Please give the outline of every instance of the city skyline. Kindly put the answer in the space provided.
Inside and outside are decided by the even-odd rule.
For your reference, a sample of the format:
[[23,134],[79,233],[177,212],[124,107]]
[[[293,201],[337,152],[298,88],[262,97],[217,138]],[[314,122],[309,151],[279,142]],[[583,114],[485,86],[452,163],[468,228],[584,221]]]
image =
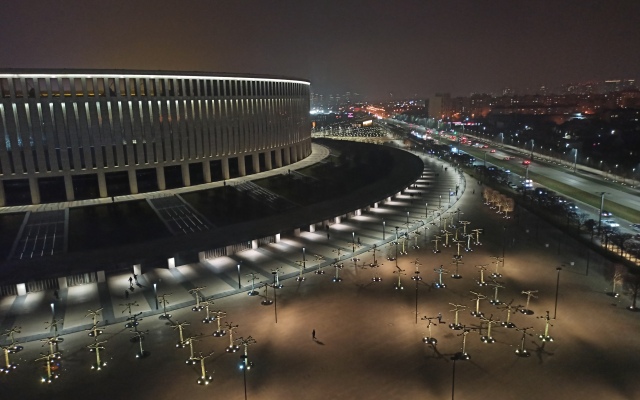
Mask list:
[[640,46],[640,33],[633,24],[640,14],[640,5],[632,0],[609,3],[602,1],[525,2],[498,1],[487,4],[464,0],[435,4],[410,1],[391,3],[381,1],[316,3],[283,1],[276,4],[251,1],[215,5],[194,0],[181,3],[141,0],[132,5],[117,1],[96,3],[71,0],[56,8],[41,8],[29,3],[6,3],[0,6],[4,15],[11,15],[0,28],[3,39],[0,50],[4,55],[0,68],[78,68],[168,70],[272,74],[291,76],[311,80],[313,92],[322,94],[356,92],[366,100],[373,101],[394,98],[424,97],[439,92],[448,92],[455,96],[465,96],[474,93],[498,93],[506,87],[527,88],[552,87],[571,82],[599,81],[609,79],[636,79],[640,66],[640,55],[632,50]]

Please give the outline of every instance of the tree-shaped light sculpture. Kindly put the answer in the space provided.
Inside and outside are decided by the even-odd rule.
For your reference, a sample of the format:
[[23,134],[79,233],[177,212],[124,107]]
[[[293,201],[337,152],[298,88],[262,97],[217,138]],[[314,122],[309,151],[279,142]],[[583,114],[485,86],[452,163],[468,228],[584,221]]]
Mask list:
[[497,281],[493,278],[491,283],[488,283],[488,285],[494,287],[494,297],[488,302],[493,305],[497,305],[495,306],[502,304],[502,300],[501,302],[498,297],[498,292],[500,288],[504,288],[505,287],[502,283]]
[[535,312],[530,309],[529,310],[530,299],[533,298],[538,298],[535,294],[539,291],[535,290],[529,290],[525,291],[520,292],[528,297],[527,298],[527,299],[525,307],[521,309],[520,310],[521,313],[526,315],[530,315],[535,314],[533,313]]
[[476,281],[477,285],[482,287],[487,285],[487,282],[485,282],[484,277],[484,273],[487,269],[488,264],[483,264],[485,265],[476,265],[476,269],[477,267],[479,270],[480,275],[480,279]]
[[342,279],[339,275],[340,270],[342,270],[344,266],[342,263],[337,263],[337,262],[333,264],[333,266],[335,269],[335,276],[332,280],[332,281],[337,283],[342,281]]
[[478,246],[481,245],[482,245],[479,238],[481,233],[482,233],[482,229],[478,228],[479,229],[473,229],[471,234],[475,236],[475,240],[474,245]]
[[454,322],[450,324],[449,323],[449,328],[454,330],[458,330],[463,329],[463,325],[459,323],[459,312],[465,310],[467,307],[463,305],[458,304],[448,303],[454,307],[454,309],[449,311],[456,313],[454,315]]
[[41,357],[35,359],[36,362],[44,360],[47,374],[46,377],[42,377],[41,380],[42,383],[51,383],[60,376],[56,371],[59,369],[59,365],[57,361],[59,359],[57,353],[40,353]]
[[377,264],[377,258],[376,256],[378,251],[379,253],[380,249],[377,248],[377,244],[374,244],[372,248],[368,251],[371,252],[373,255],[373,263],[376,264]]
[[186,345],[183,335],[183,328],[190,325],[187,321],[180,323],[176,322],[174,325],[170,325],[172,329],[177,329],[179,332],[179,340],[176,345],[177,348],[184,348]]
[[445,237],[445,240],[443,246],[446,247],[451,247],[451,245],[449,242],[450,235],[451,236],[453,236],[453,233],[445,229],[443,233],[444,233]]
[[474,330],[474,329],[463,326],[462,328],[462,332],[456,336],[462,336],[462,344],[461,351],[455,354],[454,357],[458,360],[468,360],[470,359],[470,355],[466,352],[466,338],[469,333]]
[[431,325],[436,325],[433,321],[434,319],[438,319],[438,317],[430,317],[424,316],[420,319],[422,320],[426,320],[428,324],[427,329],[428,327],[428,336],[423,338],[423,342],[426,344],[430,344],[434,345],[437,344],[437,339],[433,338],[432,335]]
[[271,270],[271,274],[272,274],[274,278],[272,287],[275,289],[280,289],[284,286],[279,282],[279,276],[281,268],[282,267],[278,267],[276,268]]
[[442,264],[439,268],[433,270],[438,274],[438,280],[434,283],[434,287],[438,289],[447,287],[446,286],[442,279],[443,274],[449,273],[449,271],[443,268]]
[[[321,265],[319,265],[317,269],[313,272],[316,274],[325,274],[325,271],[323,270]],[[317,254],[313,256],[315,256],[315,260],[319,262],[321,262],[325,260],[325,257]]]
[[493,319],[493,315],[490,315],[489,318],[483,317],[481,318],[482,322],[486,323],[487,325],[487,332],[486,336],[482,336],[481,339],[482,342],[489,344],[495,343],[495,340],[491,335],[492,326],[500,323],[500,321],[496,319],[496,320]]
[[210,307],[215,303],[211,300],[203,300],[199,303],[204,307],[206,315],[204,319],[203,317],[202,323],[208,324],[209,323],[214,322],[216,318],[210,314]]
[[137,331],[139,323],[142,319],[138,317],[142,316],[142,311],[138,313],[134,314],[127,318],[127,321],[130,321],[125,324],[125,328],[133,328],[135,332],[136,331]]
[[215,316],[215,320],[217,321],[217,330],[213,332],[212,336],[217,337],[221,337],[226,335],[226,330],[222,329],[221,324],[221,319],[225,318],[227,313],[219,310],[214,312]]
[[[394,286],[395,289],[400,290],[404,289],[404,288],[401,282],[401,276],[406,274],[405,270],[398,267],[393,273],[398,275],[398,279],[395,285]],[[380,278],[379,278],[380,280],[382,279]]]
[[259,292],[255,290],[255,286],[256,274],[252,272],[253,273],[246,274],[246,276],[250,276],[251,285],[251,289],[247,294],[250,296],[254,296],[259,294]]
[[502,276],[503,275],[499,273],[499,268],[503,263],[504,259],[501,257],[491,257],[494,261],[491,262],[494,264],[495,264],[495,272],[491,274],[491,277],[494,278],[501,278]]
[[2,345],[0,348],[2,349],[4,356],[5,365],[2,367],[0,367],[0,373],[4,373],[7,374],[17,368],[18,364],[11,363],[9,355],[11,352],[12,345]]
[[[269,298],[268,295],[268,287],[272,286],[267,283],[265,283],[263,287],[264,287],[264,296],[261,302],[262,305],[264,306],[268,306],[272,304],[273,304],[274,301]],[[274,290],[274,296],[275,294],[275,288]]]
[[456,240],[458,239],[452,241],[456,247],[456,253],[454,256],[454,258],[458,259],[462,259],[462,255],[460,252],[461,249],[465,242],[461,240]]
[[413,249],[418,249],[420,248],[418,242],[418,240],[421,235],[421,233],[420,232],[416,230],[416,231],[412,233],[412,237],[414,240],[414,244],[410,247]]
[[106,348],[102,345],[108,341],[105,340],[103,341],[97,342],[97,341],[87,346],[90,350],[90,351],[95,352],[96,356],[96,360],[94,364],[91,365],[91,370],[98,371],[99,371],[104,367],[108,364],[107,363],[102,361],[100,355],[100,351],[105,349]]
[[167,320],[171,318],[171,314],[166,313],[166,305],[171,303],[166,299],[173,294],[171,293],[166,293],[157,297],[158,301],[162,304],[163,310],[163,314],[159,316],[159,319],[165,319]]
[[437,254],[438,253],[440,253],[440,249],[438,248],[438,244],[441,240],[441,237],[437,235],[435,237],[434,235],[434,240],[431,241],[434,242],[434,247],[433,252]]
[[232,352],[236,352],[239,348],[239,346],[234,344],[234,333],[235,331],[238,327],[238,325],[234,325],[230,322],[226,322],[225,325],[229,334],[229,345],[225,350],[230,353]]
[[103,309],[104,308],[100,308],[96,310],[88,310],[88,314],[85,315],[85,318],[91,316],[92,318],[92,327],[89,331],[88,335],[95,338],[96,337],[100,335],[104,331],[97,329],[97,326],[99,322],[98,317]]
[[244,352],[241,358],[242,362],[241,363],[240,368],[246,371],[250,369],[254,366],[254,362],[249,362],[248,355],[248,346],[252,345],[258,342],[250,336],[246,337],[248,338],[241,337],[236,340],[239,344],[243,346]]
[[209,354],[205,355],[201,352],[199,352],[199,356],[193,359],[200,362],[201,370],[200,376],[197,380],[197,385],[207,385],[213,381],[213,375],[208,375],[205,366],[205,360],[213,355],[214,353],[212,350]]
[[200,303],[201,299],[205,298],[204,297],[201,292],[207,287],[205,286],[201,287],[198,287],[188,290],[189,293],[195,296],[195,298],[196,302],[194,307],[192,307],[192,311],[197,312],[202,311],[203,307]]
[[545,342],[549,342],[553,341],[553,339],[549,334],[549,328],[554,325],[550,325],[550,320],[551,320],[549,311],[546,311],[546,315],[537,317],[537,318],[546,320],[545,321],[545,326],[544,333],[538,336],[541,341]]
[[382,281],[382,277],[380,276],[378,271],[380,266],[383,264],[373,264],[369,267],[371,267],[373,275],[372,280],[372,282],[380,282]]
[[452,263],[450,263],[455,265],[455,273],[450,276],[454,279],[461,279],[462,277],[463,276],[459,274],[459,265],[465,265],[463,264],[465,263],[461,262],[461,258],[454,257]]
[[398,253],[397,248],[397,242],[392,241],[387,244],[387,255],[386,257],[388,261],[395,261],[397,258]]
[[486,298],[487,297],[483,295],[476,292],[471,291],[469,292],[475,296],[475,299],[471,299],[471,301],[475,301],[475,310],[470,312],[470,314],[474,317],[480,318],[484,315],[479,309],[479,305],[481,300]]
[[148,357],[150,354],[150,352],[143,349],[143,345],[142,344],[144,340],[145,336],[145,334],[148,334],[148,331],[142,331],[134,330],[136,331],[131,331],[129,332],[133,333],[132,341],[137,341],[139,345],[139,350],[136,354],[136,358],[141,359]]
[[415,270],[414,274],[411,279],[415,281],[419,281],[423,279],[422,278],[420,275],[419,266],[422,265],[419,261],[419,260],[417,257],[415,260],[411,262],[415,266]]
[[195,360],[193,347],[193,343],[200,340],[201,339],[198,338],[202,336],[200,335],[196,336],[192,336],[185,339],[185,344],[189,346],[190,354],[189,358],[185,361],[186,364],[195,365],[197,361]]
[[45,329],[46,330],[50,331],[52,327],[54,331],[53,341],[55,342],[56,350],[57,351],[58,342],[59,343],[64,341],[64,338],[60,337],[59,338],[58,329],[58,325],[63,322],[63,319],[55,319],[55,318],[51,321],[47,321],[45,322],[46,326]]
[[337,257],[336,262],[340,261],[343,250],[342,248],[338,247],[337,249],[333,249],[332,252],[337,254]]
[[467,235],[467,225],[468,225],[472,222],[468,221],[459,221],[459,224],[461,224],[463,228],[463,234],[465,238]]
[[408,242],[409,244],[408,232],[403,235],[402,236],[402,249],[400,252],[401,255],[407,255],[408,253]]
[[514,300],[512,299],[510,302],[503,305],[499,307],[498,308],[502,310],[505,310],[507,315],[505,320],[501,322],[501,326],[507,328],[516,328],[516,325],[510,321],[510,319],[511,315],[519,310],[522,306],[519,305],[514,307],[512,304]]
[[302,259],[304,260],[299,260],[295,261],[297,265],[298,263],[299,269],[299,276],[295,278],[297,282],[302,282],[306,279],[303,275],[303,270],[306,269],[306,259]]
[[14,327],[5,331],[4,336],[10,337],[11,343],[9,346],[9,352],[12,353],[17,353],[23,350],[25,348],[22,346],[17,344],[17,342],[15,339],[15,333],[21,333],[21,327],[15,326]]
[[528,357],[532,354],[531,353],[525,349],[525,340],[527,335],[530,336],[534,336],[534,335],[527,332],[528,330],[532,329],[532,327],[529,327],[525,328],[516,328],[517,331],[521,331],[522,333],[521,341],[520,343],[520,347],[514,351],[516,354],[521,357]]
[[56,348],[58,342],[55,337],[49,337],[47,338],[39,340],[44,343],[43,344],[42,346],[48,345],[49,350],[49,354],[56,354],[57,360],[60,360],[62,354],[54,349],[55,346]]
[[470,233],[467,235],[465,235],[464,239],[467,243],[464,248],[464,251],[468,252],[473,250],[471,247],[471,239],[473,238],[471,234]]
[[133,302],[122,304],[121,302],[120,306],[124,307],[122,313],[128,312],[129,316],[133,315],[132,314],[132,307],[137,307],[140,305],[135,301]]

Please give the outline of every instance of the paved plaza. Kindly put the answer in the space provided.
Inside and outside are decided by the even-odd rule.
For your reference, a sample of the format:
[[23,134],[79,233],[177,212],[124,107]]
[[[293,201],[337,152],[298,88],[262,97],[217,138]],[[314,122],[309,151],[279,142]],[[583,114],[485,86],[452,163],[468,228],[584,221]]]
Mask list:
[[[508,220],[482,203],[481,185],[433,159],[425,157],[425,172],[413,187],[376,208],[314,232],[303,232],[298,236],[283,236],[280,242],[201,263],[147,271],[137,277],[139,285],[125,298],[131,274],[107,274],[107,282],[61,290],[58,301],[50,291],[0,299],[1,332],[18,325],[21,332],[14,334],[25,350],[9,356],[20,367],[9,374],[0,376],[3,398],[78,397],[97,399],[130,398],[144,399],[203,398],[243,399],[245,395],[244,374],[240,367],[242,350],[229,353],[230,335],[214,337],[218,322],[202,323],[206,311],[193,312],[194,296],[189,291],[199,287],[203,296],[213,301],[209,311],[224,311],[221,328],[233,327],[234,338],[256,339],[248,348],[248,359],[255,364],[246,374],[246,399],[540,399],[635,399],[640,397],[638,375],[640,340],[635,336],[640,315],[626,310],[631,300],[624,294],[616,298],[607,295],[615,265],[591,253],[588,263],[586,250],[522,209]],[[503,307],[490,304],[495,294],[493,286],[478,286],[480,265],[487,265],[484,280],[490,284],[495,258],[504,256],[504,267],[499,264],[499,300],[517,306],[527,303],[523,291],[536,291],[529,304],[532,316],[515,311],[509,320],[519,328],[527,328],[524,345],[531,357],[519,357],[515,352],[522,344],[523,331],[499,326],[508,317]],[[468,231],[481,228],[480,245],[471,244],[472,251],[460,250],[459,279],[454,279],[456,246],[444,248],[439,241],[440,254],[432,252],[440,225],[456,224],[448,231],[463,233],[459,220],[469,222]],[[49,349],[41,340],[51,335],[52,310],[62,330],[60,377],[50,384],[38,383],[46,373],[43,361],[33,362]],[[190,348],[176,348],[180,333],[171,327],[184,322],[184,338],[192,337],[194,356],[211,354],[204,364],[213,381],[208,387],[196,385],[201,365],[188,363]],[[97,357],[86,348],[94,342],[86,330],[92,326],[88,311],[101,309],[101,358],[108,363],[100,372],[90,370]],[[132,313],[142,313],[139,330],[146,333],[142,345],[149,357],[135,359],[141,347],[125,324],[128,313],[123,305],[133,302]],[[460,305],[459,322],[469,329],[464,346],[470,360],[451,360],[463,348],[464,330],[449,329],[455,318],[454,305]],[[156,305],[154,286],[158,295],[168,294],[170,320],[159,319],[163,304]],[[272,282],[272,271],[278,268],[283,288],[265,292],[264,283]],[[394,244],[396,230],[406,232],[408,228],[422,234]],[[472,316],[477,298],[471,291],[487,297],[477,303],[486,320]],[[248,296],[251,272],[256,274],[257,296]],[[441,276],[446,288],[436,289],[440,265],[450,271]],[[551,324],[547,333],[554,341],[542,342],[548,310]],[[336,284],[333,262],[339,256],[343,265]],[[438,204],[448,208],[446,224],[438,211]],[[300,262],[305,265],[302,283],[297,281]],[[483,343],[490,323],[492,343]],[[460,185],[459,200],[448,191]],[[410,280],[418,267],[422,281]],[[428,336],[438,340],[435,345],[422,342]],[[375,253],[380,268],[370,267]],[[386,258],[402,252],[396,262]],[[403,289],[395,288],[399,273]],[[260,303],[267,299],[276,301],[267,306]]]

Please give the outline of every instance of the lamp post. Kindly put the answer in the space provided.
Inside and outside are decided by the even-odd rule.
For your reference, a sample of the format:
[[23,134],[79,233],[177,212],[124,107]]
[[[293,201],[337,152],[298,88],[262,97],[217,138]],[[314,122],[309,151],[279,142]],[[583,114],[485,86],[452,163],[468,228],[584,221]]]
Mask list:
[[438,206],[440,209],[441,205],[441,201],[442,197],[443,196],[439,195],[439,201]]
[[385,227],[386,223],[384,219],[383,219],[382,223],[383,227],[383,242],[386,238],[385,233]]
[[577,157],[578,151],[575,147],[574,150],[574,173],[578,172],[577,171]]
[[601,195],[601,199],[599,212],[598,229],[598,233],[600,236],[601,232],[602,216],[602,215],[604,207],[604,199],[606,192],[601,192],[600,195]]
[[355,232],[352,232],[352,252],[355,253]]
[[425,219],[428,218],[428,203],[425,203]]
[[555,298],[554,315],[553,319],[556,319],[557,313],[558,298],[559,292],[559,288],[560,272],[562,269],[562,267],[558,267],[556,268],[557,274],[556,289]]
[[155,283],[153,283],[154,292],[155,302],[155,307],[157,311],[159,307],[157,292],[157,284]]
[[241,273],[240,268],[241,266],[239,262],[237,265],[238,287],[238,289],[240,289],[242,288],[241,283]]
[[245,400],[247,399],[247,390],[246,375],[246,371],[250,369],[254,364],[248,361],[248,346],[256,343],[256,340],[249,336],[247,338],[241,337],[235,340],[238,342],[244,347],[244,354],[240,357],[242,361],[240,367],[243,371],[244,389],[244,394]]

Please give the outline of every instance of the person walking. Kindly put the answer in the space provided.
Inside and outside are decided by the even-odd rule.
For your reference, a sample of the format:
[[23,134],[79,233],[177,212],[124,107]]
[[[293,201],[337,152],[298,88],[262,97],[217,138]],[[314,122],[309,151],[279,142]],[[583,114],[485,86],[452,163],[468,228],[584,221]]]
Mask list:
[[316,329],[312,330],[312,339],[315,340],[316,340],[316,332],[315,330]]
[[134,271],[133,275],[133,279],[134,279],[137,284],[138,282],[137,276]]

